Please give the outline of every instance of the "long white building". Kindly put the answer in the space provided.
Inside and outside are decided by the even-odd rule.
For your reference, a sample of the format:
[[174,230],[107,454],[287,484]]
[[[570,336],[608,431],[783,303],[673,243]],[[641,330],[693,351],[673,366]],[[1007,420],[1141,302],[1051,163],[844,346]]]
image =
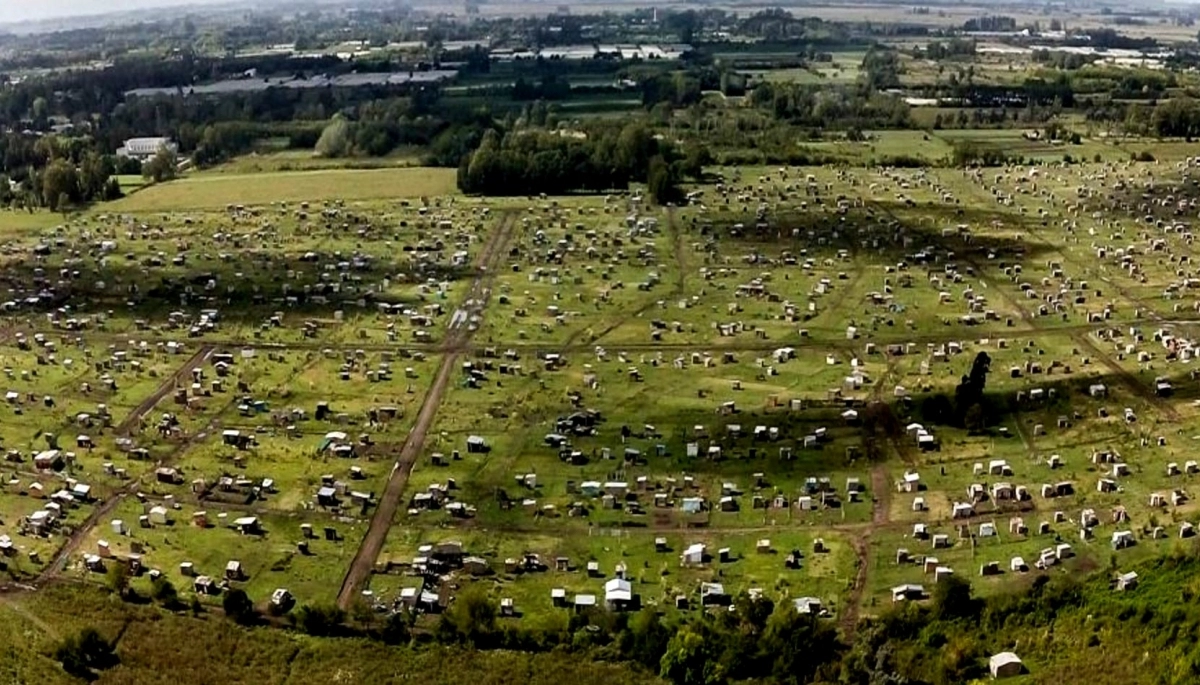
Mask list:
[[117,150],[117,156],[129,157],[145,161],[154,156],[164,147],[174,152],[178,152],[178,145],[169,138],[163,137],[143,137],[141,138],[132,138],[125,141],[124,146]]

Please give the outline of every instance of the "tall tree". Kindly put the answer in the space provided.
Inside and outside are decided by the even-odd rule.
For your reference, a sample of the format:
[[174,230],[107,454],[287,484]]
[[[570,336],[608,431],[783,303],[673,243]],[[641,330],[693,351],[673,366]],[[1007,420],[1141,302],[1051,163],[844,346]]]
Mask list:
[[677,198],[678,190],[673,170],[669,164],[659,154],[650,159],[647,177],[647,187],[651,200],[657,204],[665,204],[673,201]]
[[329,158],[343,157],[350,152],[351,133],[350,123],[338,113],[323,131],[316,144],[315,150],[318,155]]
[[80,197],[80,189],[79,176],[74,166],[66,160],[59,159],[54,161],[46,168],[41,180],[41,196],[47,201],[50,208],[54,210],[61,210],[73,203],[78,201]]
[[178,159],[176,154],[170,147],[162,146],[154,156],[143,165],[143,176],[152,180],[157,183],[169,181],[176,178],[178,171]]

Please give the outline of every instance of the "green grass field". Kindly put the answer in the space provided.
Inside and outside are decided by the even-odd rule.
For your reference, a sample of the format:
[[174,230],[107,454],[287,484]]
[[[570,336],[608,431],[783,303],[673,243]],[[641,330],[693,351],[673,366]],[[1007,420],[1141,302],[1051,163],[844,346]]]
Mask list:
[[349,201],[398,199],[455,195],[455,173],[454,169],[404,168],[359,170],[331,169],[315,171],[299,171],[244,174],[196,173],[175,181],[146,188],[130,197],[106,205],[107,211],[128,212],[153,212],[219,209],[229,205],[263,205],[280,202],[322,201],[335,199]]

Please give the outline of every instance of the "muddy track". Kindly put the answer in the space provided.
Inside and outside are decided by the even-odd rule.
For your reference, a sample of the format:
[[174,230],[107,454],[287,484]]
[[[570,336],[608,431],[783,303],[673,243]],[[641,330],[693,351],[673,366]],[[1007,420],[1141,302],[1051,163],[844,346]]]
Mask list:
[[[854,530],[846,531],[856,557],[856,571],[852,586],[839,615],[839,626],[845,640],[852,641],[858,626],[872,562],[871,539],[876,531],[890,526],[890,504],[891,486],[886,467],[882,464],[875,464],[870,471],[870,492],[872,496],[872,517],[870,525]],[[889,360],[887,371],[878,380],[871,394],[871,401],[881,401],[883,385],[895,374],[895,360]],[[892,435],[887,438],[890,448],[902,457],[900,446]]]
[[[464,321],[460,326],[450,328],[445,341],[444,353],[433,382],[425,396],[413,427],[401,448],[378,506],[372,517],[366,534],[348,569],[337,598],[338,607],[349,609],[373,570],[400,505],[408,479],[458,364],[461,353],[475,331]],[[491,285],[499,260],[503,257],[514,230],[515,216],[511,213],[504,216],[499,227],[489,238],[477,261],[479,271],[463,301],[463,306],[481,313],[490,294]]]
[[161,383],[155,391],[141,402],[115,429],[115,433],[121,435],[128,435],[131,429],[139,422],[169,393],[178,385],[181,379],[185,379],[191,374],[192,370],[202,365],[216,349],[215,345],[207,344],[202,347],[178,369]]
[[860,613],[867,582],[868,568],[870,561],[869,547],[870,549],[869,533],[862,535],[850,535],[849,539],[854,551],[856,559],[856,569],[852,587],[839,614],[839,626],[844,640],[852,643],[858,626]]

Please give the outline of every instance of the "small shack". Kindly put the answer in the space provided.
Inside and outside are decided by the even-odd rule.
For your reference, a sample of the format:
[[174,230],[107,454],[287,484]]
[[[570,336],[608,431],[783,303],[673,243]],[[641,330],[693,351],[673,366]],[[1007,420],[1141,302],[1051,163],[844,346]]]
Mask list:
[[1021,674],[1024,668],[1021,660],[1015,653],[1009,652],[1003,652],[992,656],[989,660],[989,671],[994,679],[999,679],[1013,677]]

